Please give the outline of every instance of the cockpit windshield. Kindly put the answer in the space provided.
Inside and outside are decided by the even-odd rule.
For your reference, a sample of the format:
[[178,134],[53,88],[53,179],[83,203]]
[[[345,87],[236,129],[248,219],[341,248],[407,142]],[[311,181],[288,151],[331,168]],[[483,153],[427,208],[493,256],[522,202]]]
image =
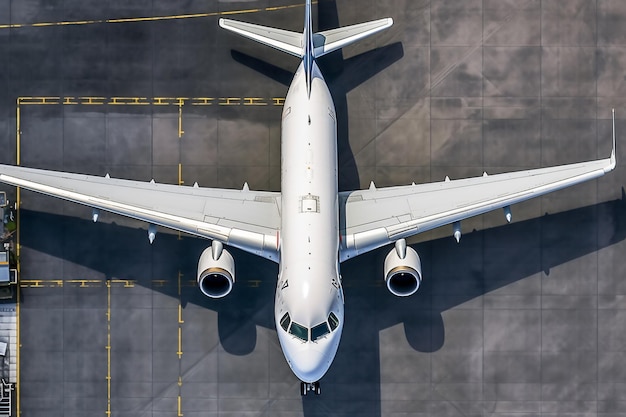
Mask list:
[[308,329],[305,327],[295,322],[292,322],[290,327],[289,329],[289,333],[304,341],[308,341]]
[[330,332],[328,326],[329,325],[325,322],[313,327],[311,330],[311,341],[316,341],[324,336]]
[[331,331],[333,331],[337,328],[339,324],[339,320],[334,313],[331,312],[329,316],[328,321],[330,328]]
[[310,329],[310,336],[309,333],[309,328],[292,321],[288,313],[285,313],[280,320],[279,325],[280,323],[281,328],[290,334],[305,342],[309,341],[317,341],[336,329],[339,324],[339,320],[334,313],[331,312],[327,322],[323,322],[315,326]]
[[283,317],[281,318],[280,322],[280,326],[286,331],[287,331],[291,322],[290,317],[288,313],[285,313]]

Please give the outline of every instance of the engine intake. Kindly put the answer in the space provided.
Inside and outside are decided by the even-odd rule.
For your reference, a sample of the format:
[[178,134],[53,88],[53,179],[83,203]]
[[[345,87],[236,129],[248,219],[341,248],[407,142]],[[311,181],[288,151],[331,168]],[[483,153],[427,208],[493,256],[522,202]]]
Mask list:
[[227,250],[223,249],[223,245],[220,242],[214,241],[211,246],[204,250],[200,257],[198,264],[197,282],[202,293],[211,298],[221,298],[227,295],[231,292],[235,279],[235,269],[233,257]]
[[406,242],[400,241],[388,254],[385,259],[384,266],[385,281],[388,289],[393,295],[404,297],[414,294],[418,289],[422,280],[421,261],[416,251],[410,247],[406,246]]

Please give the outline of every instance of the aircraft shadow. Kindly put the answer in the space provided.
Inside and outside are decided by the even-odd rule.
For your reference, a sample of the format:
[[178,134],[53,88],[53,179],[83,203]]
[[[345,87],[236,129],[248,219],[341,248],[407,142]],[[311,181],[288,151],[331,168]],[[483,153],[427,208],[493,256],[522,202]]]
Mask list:
[[[339,191],[350,191],[360,188],[360,178],[349,140],[349,123],[347,97],[347,93],[405,56],[400,41],[392,44],[371,50],[345,60],[343,59],[341,51],[336,51],[319,59],[319,64],[329,88],[335,107],[337,119],[338,183]],[[288,87],[293,77],[293,73],[263,60],[238,51],[232,50],[231,57],[236,61]],[[321,1],[318,7],[322,7]]]
[[[379,335],[382,330],[403,323],[407,342],[419,352],[435,352],[445,344],[445,330],[442,317],[443,312],[489,292],[591,253],[621,241],[626,237],[625,200],[621,199],[466,234],[459,245],[450,237],[413,245],[422,259],[424,281],[418,293],[408,298],[394,297],[384,288],[382,266],[388,247],[358,257],[341,265],[346,303],[346,321],[339,351],[329,372],[323,379],[323,396],[303,397],[305,415],[313,415],[331,408],[340,414],[351,413],[380,416],[381,390]],[[22,247],[83,267],[107,278],[134,279],[135,283],[177,298],[177,279],[179,271],[186,277],[182,300],[217,311],[219,338],[224,349],[231,354],[242,355],[252,352],[256,344],[256,325],[274,329],[273,304],[277,270],[276,264],[233,249],[237,270],[237,280],[233,292],[223,300],[210,300],[188,283],[195,278],[197,258],[208,245],[207,241],[191,237],[180,239],[177,234],[160,233],[152,246],[148,244],[145,230],[73,217],[27,210],[20,212]],[[166,283],[156,286],[153,281],[161,279]]]

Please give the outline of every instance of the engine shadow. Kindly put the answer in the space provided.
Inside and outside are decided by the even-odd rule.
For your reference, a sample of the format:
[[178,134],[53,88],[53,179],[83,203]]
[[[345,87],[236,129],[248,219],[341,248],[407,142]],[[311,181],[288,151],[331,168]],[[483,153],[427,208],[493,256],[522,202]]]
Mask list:
[[[176,233],[160,229],[153,244],[148,243],[146,229],[123,226],[104,220],[94,223],[88,219],[22,209],[19,214],[21,227],[22,262],[26,262],[29,268],[23,268],[21,279],[111,279],[131,280],[137,285],[148,288],[173,298],[180,298],[184,309],[189,302],[218,312],[218,329],[221,343],[228,354],[243,355],[251,353],[256,345],[256,325],[273,328],[273,301],[278,269],[276,264],[230,247],[228,249],[236,260],[236,281],[231,294],[221,299],[211,299],[203,295],[197,287],[196,278],[198,260],[202,252],[210,245],[209,241],[189,236],[181,237]],[[22,302],[28,303],[28,297],[22,291]],[[179,273],[181,277],[181,291],[179,296]]]

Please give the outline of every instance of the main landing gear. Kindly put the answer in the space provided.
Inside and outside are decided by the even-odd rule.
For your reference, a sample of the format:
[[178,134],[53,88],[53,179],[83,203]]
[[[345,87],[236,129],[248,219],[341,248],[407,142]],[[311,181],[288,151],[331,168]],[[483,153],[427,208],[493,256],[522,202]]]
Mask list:
[[315,393],[315,395],[320,395],[321,393],[321,389],[320,384],[319,382],[309,383],[301,382],[301,385],[300,389],[302,397],[307,395],[309,391],[311,391]]

